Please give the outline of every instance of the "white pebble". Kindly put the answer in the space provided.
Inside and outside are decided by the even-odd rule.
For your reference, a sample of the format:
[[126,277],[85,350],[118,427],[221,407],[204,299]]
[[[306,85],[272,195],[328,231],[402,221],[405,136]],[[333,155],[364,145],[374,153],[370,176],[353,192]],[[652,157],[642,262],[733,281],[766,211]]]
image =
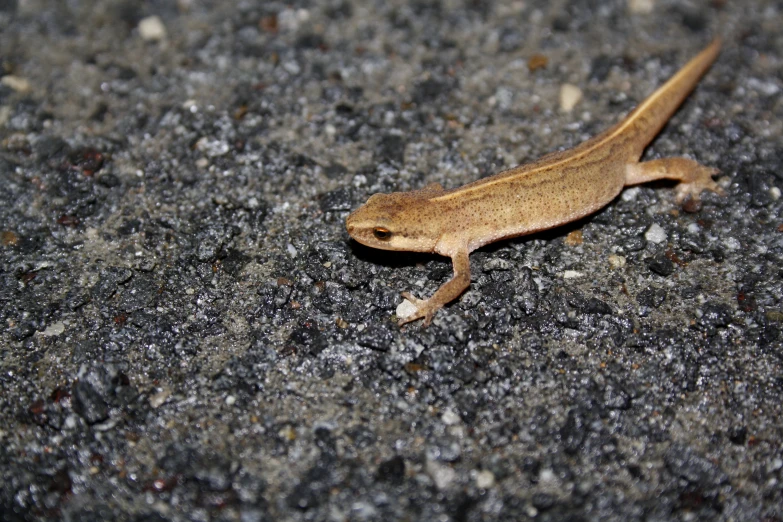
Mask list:
[[627,6],[630,13],[635,14],[648,14],[652,12],[655,4],[655,0],[628,0]]
[[56,336],[62,334],[65,330],[65,326],[63,322],[57,322],[50,325],[41,333],[45,336]]
[[166,38],[166,29],[161,19],[157,16],[150,16],[141,20],[138,25],[138,30],[142,39],[146,41],[159,41]]
[[616,269],[624,267],[626,264],[626,258],[623,256],[613,254],[608,256],[608,261],[611,267]]
[[724,246],[729,250],[738,250],[741,248],[741,244],[739,240],[730,236],[723,241]]
[[413,315],[417,310],[416,306],[405,298],[396,308],[396,316],[402,319],[405,319]]
[[582,92],[580,88],[574,85],[565,83],[560,87],[560,107],[563,112],[570,112],[574,107],[582,98]]
[[150,405],[153,409],[157,409],[165,403],[171,395],[171,390],[167,388],[163,388],[158,392],[149,397],[149,401]]
[[573,270],[567,270],[563,272],[563,278],[566,279],[571,279],[580,278],[584,276],[585,275],[581,272]]
[[621,195],[621,199],[626,202],[634,201],[639,194],[641,189],[638,187],[633,187],[623,191]]
[[24,78],[18,76],[12,75],[7,75],[0,78],[0,83],[18,92],[23,93],[29,92],[31,88],[29,81]]
[[426,469],[438,489],[441,490],[447,489],[452,483],[456,477],[456,471],[447,465],[444,465],[434,460],[428,460],[426,464]]
[[441,419],[444,424],[451,426],[459,423],[461,419],[453,410],[448,409],[441,415]]
[[667,234],[665,230],[659,225],[654,223],[648,229],[645,233],[645,239],[650,242],[658,244],[666,242],[667,238]]
[[774,201],[777,201],[781,196],[781,189],[773,186],[770,190],[770,195]]
[[476,486],[481,489],[487,489],[493,487],[495,483],[495,479],[494,475],[491,471],[487,470],[483,470],[476,474],[475,482],[476,480]]

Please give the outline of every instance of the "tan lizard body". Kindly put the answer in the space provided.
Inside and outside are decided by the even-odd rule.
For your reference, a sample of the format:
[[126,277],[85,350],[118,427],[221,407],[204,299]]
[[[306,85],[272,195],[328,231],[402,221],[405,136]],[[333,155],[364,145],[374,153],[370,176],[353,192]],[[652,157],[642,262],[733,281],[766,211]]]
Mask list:
[[690,196],[697,199],[702,190],[723,193],[711,178],[719,171],[685,158],[666,158],[643,162],[638,161],[644,150],[695,86],[719,53],[720,41],[716,39],[618,124],[570,150],[547,155],[535,163],[519,166],[455,189],[446,191],[437,183],[416,191],[374,195],[347,218],[346,228],[354,240],[371,247],[389,250],[432,252],[452,258],[454,275],[428,299],[421,300],[406,292],[403,296],[416,306],[416,312],[400,320],[401,324],[422,318],[427,326],[436,311],[461,294],[470,284],[469,252],[498,240],[542,231],[573,221],[596,211],[614,199],[624,187],[658,179],[678,179],[678,201]]

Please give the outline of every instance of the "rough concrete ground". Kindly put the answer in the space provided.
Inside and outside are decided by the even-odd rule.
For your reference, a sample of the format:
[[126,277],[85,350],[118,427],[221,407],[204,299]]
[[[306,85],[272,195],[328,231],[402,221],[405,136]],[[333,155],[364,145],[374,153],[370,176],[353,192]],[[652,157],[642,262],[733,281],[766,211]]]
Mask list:
[[[0,512],[4,520],[783,520],[783,334],[783,219],[781,215],[783,6],[775,1],[470,1],[280,2],[0,0],[0,387]],[[650,158],[685,154],[720,169],[727,198],[706,194],[701,210],[677,206],[669,183],[634,188],[588,219],[548,233],[499,243],[472,254],[472,288],[425,329],[393,322],[401,290],[429,296],[449,276],[450,264],[439,257],[369,250],[350,241],[342,225],[347,213],[376,192],[414,189],[435,181],[451,188],[579,142],[616,121],[719,33],[726,39],[722,56],[646,154]],[[560,111],[561,85],[577,85],[583,95],[571,112]]]

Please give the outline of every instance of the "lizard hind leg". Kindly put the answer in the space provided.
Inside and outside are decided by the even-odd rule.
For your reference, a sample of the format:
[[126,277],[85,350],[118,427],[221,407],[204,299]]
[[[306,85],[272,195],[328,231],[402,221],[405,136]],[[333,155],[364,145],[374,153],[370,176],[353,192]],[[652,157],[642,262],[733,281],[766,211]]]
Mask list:
[[664,158],[649,161],[634,163],[627,166],[625,180],[625,186],[633,185],[661,179],[670,179],[679,181],[676,191],[676,199],[679,204],[688,198],[696,202],[700,201],[700,192],[708,190],[722,196],[725,195],[725,191],[716,184],[712,177],[720,172],[717,169],[705,166],[693,160],[685,158]]

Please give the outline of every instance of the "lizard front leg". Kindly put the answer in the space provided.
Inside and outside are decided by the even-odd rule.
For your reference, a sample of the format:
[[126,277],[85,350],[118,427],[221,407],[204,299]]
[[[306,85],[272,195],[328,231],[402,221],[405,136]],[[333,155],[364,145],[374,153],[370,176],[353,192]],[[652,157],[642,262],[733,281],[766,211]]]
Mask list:
[[400,325],[422,318],[424,319],[423,325],[428,326],[431,322],[435,312],[451,301],[458,297],[470,284],[470,274],[469,253],[467,247],[461,247],[453,253],[449,254],[452,260],[454,272],[452,278],[440,287],[429,299],[423,300],[417,298],[409,292],[402,293],[403,297],[415,305],[416,311],[410,315],[399,319]]

